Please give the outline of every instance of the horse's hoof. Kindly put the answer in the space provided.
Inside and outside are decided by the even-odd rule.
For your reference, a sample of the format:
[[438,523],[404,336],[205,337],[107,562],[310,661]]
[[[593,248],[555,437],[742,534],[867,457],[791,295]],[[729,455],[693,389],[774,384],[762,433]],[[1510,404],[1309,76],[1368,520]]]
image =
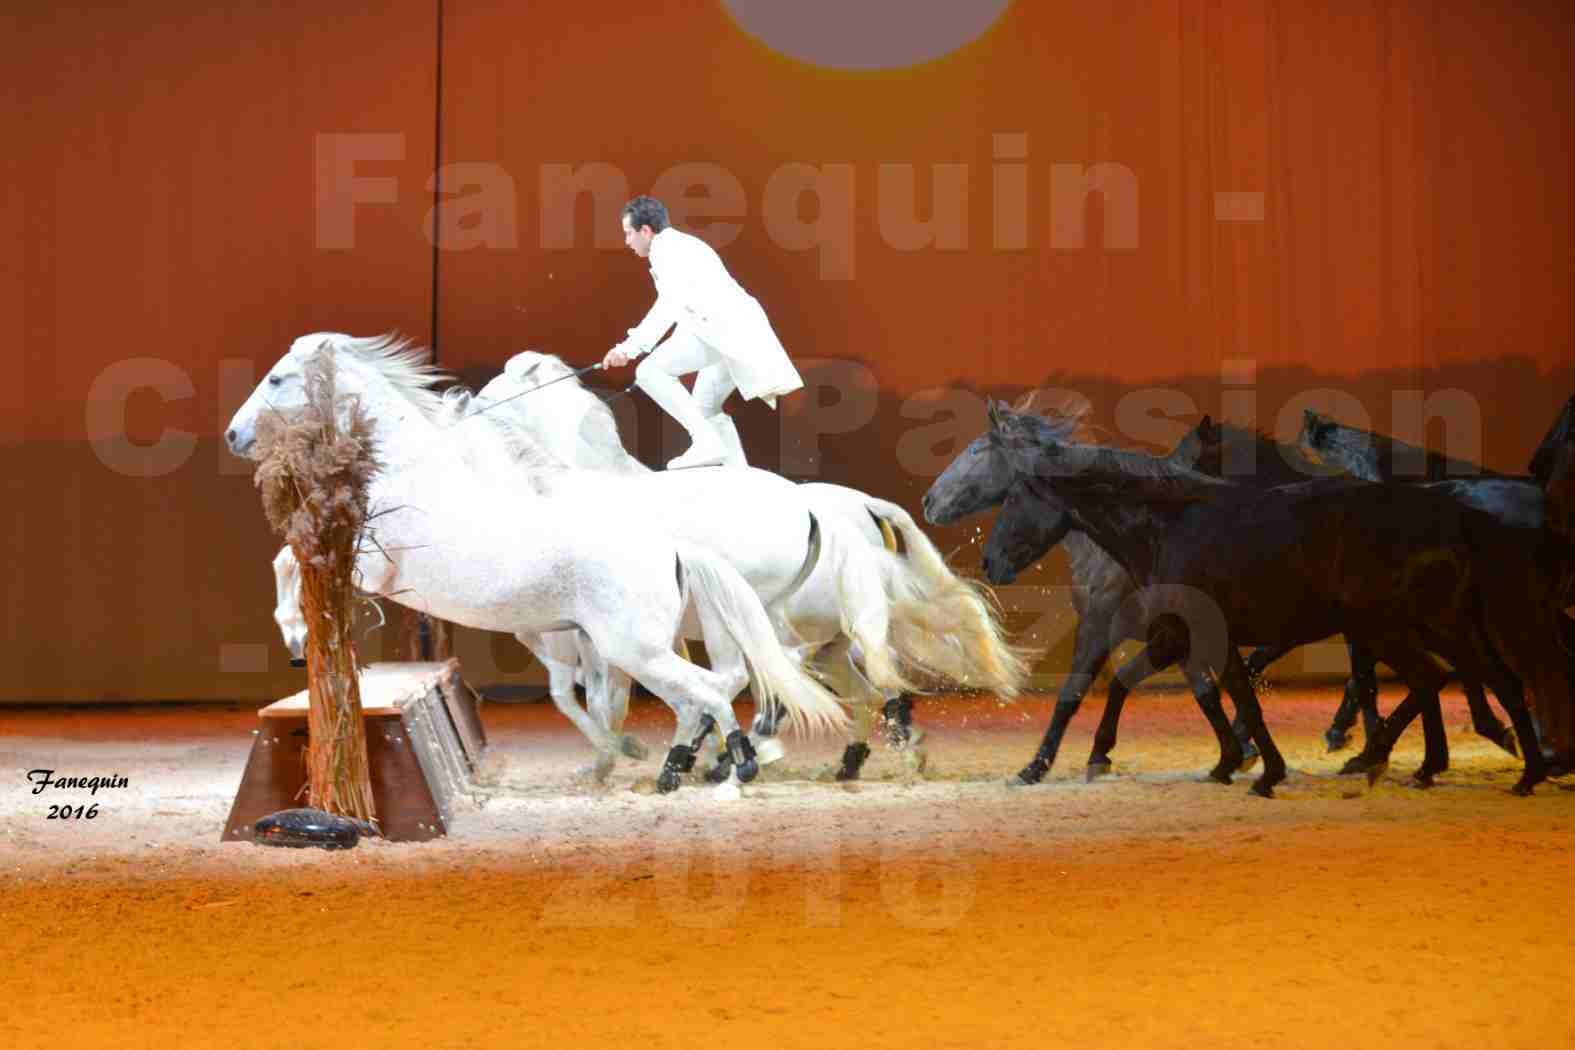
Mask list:
[[1250,789],[1250,794],[1267,799],[1274,799],[1274,794],[1273,785],[1266,782],[1261,779],[1254,783]]
[[645,760],[649,754],[647,746],[638,738],[631,734],[623,734],[619,741],[619,750],[626,757],[636,760]]
[[657,778],[656,783],[657,791],[662,794],[668,794],[677,790],[681,782],[681,774],[675,770],[664,769]]
[[1382,765],[1387,765],[1387,760],[1378,758],[1364,751],[1346,760],[1339,771],[1339,775],[1350,775],[1369,771],[1375,764]]
[[737,779],[742,783],[752,782],[759,775],[759,765],[756,759],[749,759],[736,766]]
[[727,780],[732,772],[732,759],[724,753],[715,764],[706,770],[703,776],[706,782],[712,784],[719,784]]
[[785,747],[774,737],[769,737],[759,741],[755,748],[756,754],[756,760],[760,766],[769,765],[778,761],[785,757]]
[[1326,753],[1337,753],[1350,745],[1350,739],[1348,733],[1330,729],[1325,732],[1324,737],[1326,744]]
[[1227,768],[1222,766],[1218,766],[1207,773],[1207,779],[1222,784],[1228,785],[1232,783],[1232,772]]
[[1527,780],[1523,779],[1512,786],[1511,793],[1520,797],[1530,797],[1534,794],[1535,781],[1528,782]]
[[1410,781],[1411,786],[1420,789],[1428,789],[1433,787],[1435,782],[1433,773],[1418,770],[1413,775]]
[[1100,777],[1110,775],[1113,769],[1113,763],[1108,761],[1102,762],[1096,762],[1090,761],[1087,766],[1085,772],[1085,782],[1090,783]]
[[1040,783],[1048,770],[1047,766],[1036,759],[1035,761],[1031,762],[1018,772],[1017,779],[1024,785],[1032,785]]

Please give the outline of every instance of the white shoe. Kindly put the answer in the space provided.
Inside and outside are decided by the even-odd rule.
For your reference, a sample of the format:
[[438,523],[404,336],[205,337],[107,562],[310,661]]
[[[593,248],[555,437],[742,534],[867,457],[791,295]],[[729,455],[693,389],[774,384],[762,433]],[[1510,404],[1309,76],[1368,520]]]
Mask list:
[[667,465],[667,469],[683,469],[723,465],[728,451],[720,441],[713,436],[709,441],[695,441],[688,451],[670,460]]

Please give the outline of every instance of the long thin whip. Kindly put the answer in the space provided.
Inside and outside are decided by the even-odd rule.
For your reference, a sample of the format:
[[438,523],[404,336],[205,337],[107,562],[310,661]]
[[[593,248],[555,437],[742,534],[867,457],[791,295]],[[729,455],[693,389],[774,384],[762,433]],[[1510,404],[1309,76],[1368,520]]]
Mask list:
[[[556,383],[578,378],[594,371],[603,370],[603,363],[598,363],[572,370],[568,373],[515,394],[495,401],[466,415],[460,421],[471,419],[531,393],[537,392]],[[604,399],[604,402],[629,394],[635,387],[635,382]]]

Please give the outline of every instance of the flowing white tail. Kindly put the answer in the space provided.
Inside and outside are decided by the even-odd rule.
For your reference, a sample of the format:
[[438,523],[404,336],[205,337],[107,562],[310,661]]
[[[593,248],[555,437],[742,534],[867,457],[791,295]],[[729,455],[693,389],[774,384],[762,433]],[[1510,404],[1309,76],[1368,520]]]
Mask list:
[[747,659],[757,706],[775,701],[786,711],[789,724],[800,730],[846,732],[850,721],[840,700],[805,673],[786,655],[756,594],[737,570],[719,557],[693,544],[679,543],[678,550],[685,589],[692,601],[707,608],[724,627]]
[[1034,652],[1009,644],[1000,623],[992,593],[983,585],[959,576],[948,567],[942,555],[904,509],[891,502],[870,497],[866,505],[873,517],[894,527],[904,543],[905,554],[888,559],[886,583],[891,600],[891,642],[900,659],[934,677],[1009,698],[1017,695],[1027,681]]

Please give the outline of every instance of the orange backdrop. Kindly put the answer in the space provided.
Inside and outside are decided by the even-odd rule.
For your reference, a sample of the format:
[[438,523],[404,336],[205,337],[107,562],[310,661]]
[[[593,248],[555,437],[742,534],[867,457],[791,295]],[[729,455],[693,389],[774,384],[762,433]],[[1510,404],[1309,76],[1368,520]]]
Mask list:
[[[581,364],[600,356],[651,302],[651,280],[614,234],[623,194],[661,190],[687,226],[712,236],[818,388],[773,414],[754,404],[734,408],[754,460],[797,476],[850,482],[913,507],[937,468],[983,423],[978,392],[1012,395],[1045,384],[1080,391],[1117,436],[1157,448],[1205,410],[1274,427],[1312,404],[1394,431],[1422,425],[1403,410],[1417,396],[1480,420],[1472,433],[1434,419],[1421,433],[1514,470],[1571,388],[1569,33],[1555,4],[1011,3],[990,30],[940,59],[907,69],[845,71],[800,62],[739,28],[719,0],[666,4],[448,1],[329,16],[301,3],[248,12],[143,14],[32,3],[10,17],[13,79],[0,217],[7,257],[0,302],[20,367],[0,414],[7,480],[4,613],[15,656],[0,698],[268,697],[298,685],[272,635],[268,537],[247,473],[216,441],[224,420],[294,335],[318,329],[406,332],[437,344],[442,362],[477,383],[520,348],[546,348]],[[636,395],[621,406],[630,439],[650,463],[675,451],[653,408]],[[520,669],[511,647],[473,638],[462,656],[486,677]],[[441,159],[440,209],[428,181]],[[879,33],[917,32],[894,18]]]

